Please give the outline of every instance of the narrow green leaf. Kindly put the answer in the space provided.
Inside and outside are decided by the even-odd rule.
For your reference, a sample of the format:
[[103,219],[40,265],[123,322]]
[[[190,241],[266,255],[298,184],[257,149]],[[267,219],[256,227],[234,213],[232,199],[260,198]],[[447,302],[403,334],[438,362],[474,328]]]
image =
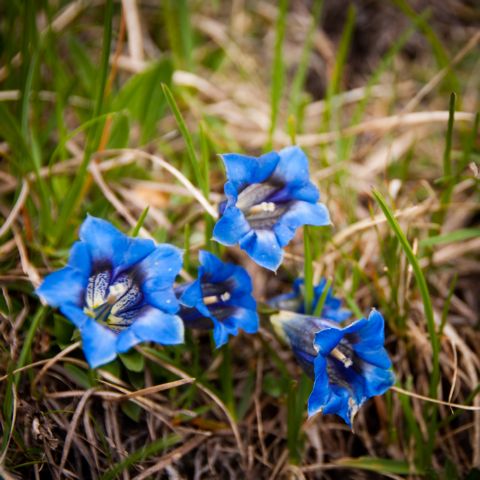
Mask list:
[[132,350],[126,353],[118,354],[122,362],[127,369],[133,372],[140,372],[144,370],[145,364],[145,359],[143,355],[136,350]]
[[300,60],[290,89],[289,114],[297,118],[301,99],[301,94],[304,87],[308,69],[310,56],[312,51],[314,34],[319,24],[323,5],[323,0],[314,0],[312,8],[312,13],[309,27],[304,44]]
[[443,187],[443,190],[440,197],[440,203],[441,207],[433,216],[433,222],[442,225],[449,205],[454,186],[455,179],[453,176],[453,169],[451,159],[451,154],[453,130],[455,110],[456,97],[455,93],[451,93],[449,105],[449,115],[446,139],[443,160],[443,176],[445,179],[446,183]]
[[138,234],[143,225],[148,213],[150,207],[148,205],[143,211],[139,218],[139,219],[132,232],[131,236],[134,237],[138,236]]
[[271,85],[271,114],[269,134],[269,139],[266,148],[267,151],[271,150],[273,143],[273,138],[277,123],[284,82],[285,68],[283,60],[283,44],[285,35],[288,0],[279,0],[278,5],[278,13],[275,28],[276,33]]
[[177,121],[177,124],[184,139],[187,148],[187,152],[191,167],[194,174],[195,180],[198,186],[204,189],[204,181],[200,169],[200,165],[193,144],[193,140],[182,115],[170,90],[166,84],[161,84],[168,104]]
[[464,229],[459,229],[452,232],[426,238],[420,241],[419,244],[420,247],[431,247],[437,245],[452,243],[467,240],[473,238],[480,237],[480,228],[468,228]]
[[430,395],[436,398],[436,389],[440,380],[439,359],[439,341],[436,328],[430,294],[427,283],[419,262],[408,240],[387,204],[386,201],[380,192],[374,189],[372,193],[383,212],[391,228],[395,234],[402,247],[413,270],[417,285],[420,291],[424,307],[425,315],[432,348],[432,375],[430,381]]
[[160,452],[162,452],[182,441],[182,436],[175,434],[170,435],[159,439],[146,445],[138,450],[133,452],[120,462],[114,465],[100,477],[100,480],[115,480],[122,472],[127,470],[134,465]]
[[417,475],[422,473],[409,465],[407,461],[370,457],[360,457],[356,458],[342,458],[334,461],[335,464],[346,467],[354,468],[381,473],[387,473],[405,475],[411,475],[409,474]]
[[[72,212],[81,199],[80,194],[87,176],[88,165],[90,161],[92,153],[96,150],[99,136],[99,126],[104,126],[95,123],[88,133],[84,155],[72,185],[68,192],[64,201],[57,221],[57,225],[55,242],[57,242],[63,234],[70,220]],[[101,115],[104,100],[111,48],[112,30],[113,6],[113,0],[107,0],[105,7],[102,53],[98,78],[98,85],[92,118],[97,118]]]
[[313,316],[318,317],[320,317],[330,288],[332,283],[332,279],[327,279],[321,296],[317,302],[314,309]]
[[305,313],[307,314],[311,313],[312,309],[313,299],[314,295],[313,280],[313,263],[311,243],[311,237],[312,231],[310,226],[304,226],[304,303]]

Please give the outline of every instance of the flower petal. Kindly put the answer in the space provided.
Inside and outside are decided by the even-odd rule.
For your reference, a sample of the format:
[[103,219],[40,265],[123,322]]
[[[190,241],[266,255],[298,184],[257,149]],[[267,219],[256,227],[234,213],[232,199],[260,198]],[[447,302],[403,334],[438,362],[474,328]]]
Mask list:
[[278,239],[278,242],[282,247],[287,245],[294,236],[297,228],[303,225],[310,225],[321,226],[330,224],[329,212],[323,204],[313,204],[302,201],[295,201],[282,216],[274,226],[273,229]]
[[314,344],[321,355],[328,355],[338,344],[343,337],[360,331],[366,324],[367,320],[364,318],[356,321],[344,328],[336,327],[327,328],[315,334]]
[[236,308],[228,320],[234,322],[236,326],[246,332],[246,333],[253,334],[258,332],[259,324],[259,318],[256,310],[253,310],[245,308]]
[[141,287],[145,302],[168,313],[174,313],[178,311],[178,302],[173,289],[173,283],[181,268],[182,264],[182,251],[171,245],[163,244],[156,247],[153,252],[141,261],[137,267],[141,275]]
[[66,304],[71,304],[79,306],[83,305],[84,301],[84,294],[86,286],[88,282],[88,277],[86,278],[78,271],[68,266],[60,270],[53,272],[46,277],[41,285],[36,289],[35,293],[51,306],[56,307]]
[[95,368],[111,361],[116,357],[116,334],[109,329],[99,324],[93,319],[85,314],[80,308],[68,304],[60,306],[60,311],[79,329],[82,339],[82,346],[87,360],[91,368]]
[[143,239],[129,238],[107,221],[89,215],[80,227],[80,238],[87,244],[93,263],[108,262],[113,266],[114,276],[120,272],[126,270],[147,256],[156,248],[153,240]]
[[152,341],[164,345],[170,345],[184,343],[184,326],[182,321],[179,316],[167,314],[155,308],[147,306],[141,309],[137,318],[133,324],[128,328],[120,332],[118,335],[116,347],[118,352],[123,353],[127,351],[136,344],[147,341]]
[[198,255],[201,266],[198,277],[212,283],[219,283],[226,280],[235,273],[236,266],[230,263],[226,263],[222,261],[215,255],[207,251],[201,250]]
[[280,246],[276,236],[273,231],[267,230],[258,230],[256,231],[252,231],[240,240],[240,247],[258,264],[275,272],[281,264],[283,257],[283,251]]
[[298,186],[303,186],[309,184],[310,180],[308,163],[308,159],[302,149],[297,146],[291,146],[283,149],[278,153],[280,159],[273,173],[273,177],[279,178],[286,184]]
[[[361,376],[356,373],[353,369],[349,369],[340,364],[336,365],[329,365],[329,363],[323,355],[318,355],[314,361],[314,372],[315,377],[313,389],[308,401],[308,412],[309,416],[319,412],[326,414],[338,414],[350,427],[354,416],[365,399],[364,392],[364,382]],[[339,383],[332,383],[332,374],[336,380],[338,376]],[[331,370],[342,370],[333,375]]]
[[96,322],[93,318],[87,317],[87,319],[80,331],[82,339],[82,347],[88,362],[91,368],[95,368],[101,365],[107,364],[115,358],[117,354],[116,347],[117,336],[114,332]]
[[216,348],[219,348],[228,342],[229,334],[236,335],[237,333],[236,329],[232,330],[228,325],[215,319],[212,319],[214,326],[213,336]]
[[85,278],[88,279],[91,274],[91,258],[88,247],[84,242],[77,241],[73,245],[70,251],[69,257],[68,266],[77,271]]
[[280,160],[278,153],[274,152],[270,152],[257,158],[239,154],[232,153],[220,155],[225,165],[227,177],[237,190],[241,189],[245,184],[258,183],[262,182],[268,178],[274,170]]
[[351,339],[355,353],[363,360],[380,368],[387,369],[391,367],[391,361],[384,347],[385,340],[384,331],[384,321],[383,317],[377,310],[373,309],[365,323],[361,329],[357,330],[357,335]]
[[209,311],[203,300],[203,292],[202,292],[200,279],[198,279],[191,283],[184,291],[181,296],[179,300],[182,305],[198,310],[201,314],[209,318],[211,316]]
[[239,242],[246,234],[251,231],[251,228],[242,212],[238,208],[228,205],[223,214],[214,226],[213,235],[214,240],[220,243],[228,246],[232,246]]

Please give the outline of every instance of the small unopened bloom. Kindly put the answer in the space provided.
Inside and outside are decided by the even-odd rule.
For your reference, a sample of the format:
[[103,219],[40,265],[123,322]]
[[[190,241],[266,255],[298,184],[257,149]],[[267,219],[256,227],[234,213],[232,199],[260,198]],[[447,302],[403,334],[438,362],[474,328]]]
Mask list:
[[176,292],[182,307],[179,314],[184,321],[186,327],[200,329],[213,329],[214,340],[217,348],[223,345],[228,341],[229,335],[237,336],[239,328],[248,333],[254,333],[258,332],[259,322],[255,300],[252,296],[252,283],[249,275],[242,267],[229,263],[225,263],[209,252],[201,251],[199,255],[200,266],[198,270],[198,277],[194,282],[177,287]]
[[132,346],[145,341],[152,341],[166,345],[184,343],[184,328],[182,320],[176,315],[179,305],[173,290],[173,283],[182,265],[182,252],[175,247],[167,244],[156,245],[152,240],[129,238],[105,220],[88,216],[80,228],[80,240],[73,245],[67,266],[47,276],[36,292],[47,304],[58,308],[80,330],[83,349],[89,365],[93,368],[113,360],[117,354],[127,352]]
[[279,334],[291,347],[301,366],[314,381],[313,388],[308,401],[308,416],[321,412],[325,414],[337,414],[351,427],[355,415],[363,403],[371,397],[385,393],[394,384],[394,376],[391,370],[391,361],[384,347],[384,319],[378,311],[372,310],[368,318],[358,320],[343,328],[333,322],[289,312],[282,312],[271,317],[272,323]]
[[[298,277],[293,283],[293,288],[292,292],[287,293],[276,296],[269,300],[268,303],[272,308],[305,314],[304,287],[304,280]],[[342,301],[333,295],[333,291],[330,287],[326,295],[322,310],[319,316],[324,319],[339,322],[343,322],[351,316],[352,312],[348,309],[342,308]],[[313,287],[312,313],[316,310],[317,305],[324,293],[327,281],[323,277],[319,284]]]
[[283,249],[293,238],[297,229],[303,225],[329,225],[330,221],[328,211],[324,204],[319,203],[319,192],[315,185],[310,181],[307,158],[298,146],[285,148],[279,152],[271,152],[257,158],[238,154],[222,154],[228,180],[224,188],[227,200],[221,208],[221,216],[214,227],[213,238],[220,243],[231,246],[237,244],[258,264],[275,272],[283,260]]

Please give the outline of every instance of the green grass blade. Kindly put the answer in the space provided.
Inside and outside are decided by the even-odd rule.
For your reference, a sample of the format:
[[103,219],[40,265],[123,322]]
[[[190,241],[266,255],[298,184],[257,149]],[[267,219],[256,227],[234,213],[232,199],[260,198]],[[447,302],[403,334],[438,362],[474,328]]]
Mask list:
[[148,205],[143,211],[139,218],[137,223],[132,231],[131,236],[134,237],[138,236],[138,234],[143,225],[148,213],[150,207]]
[[383,212],[389,225],[395,234],[402,247],[413,270],[417,285],[423,302],[428,331],[432,348],[432,375],[430,381],[430,396],[436,398],[436,390],[440,379],[439,358],[439,348],[440,346],[435,323],[431,299],[427,283],[419,262],[408,240],[387,204],[385,199],[380,192],[374,189],[372,193]]
[[304,229],[304,306],[306,314],[311,313],[312,309],[313,299],[314,295],[313,280],[313,258],[311,244],[311,238],[312,230],[310,226],[305,226]]
[[[99,127],[104,125],[95,123],[88,133],[83,160],[79,168],[72,185],[67,194],[62,206],[57,223],[55,241],[58,242],[65,230],[70,220],[72,212],[79,203],[81,199],[81,191],[86,179],[88,166],[92,153],[96,150],[99,136]],[[98,85],[92,118],[97,118],[101,114],[105,95],[105,89],[107,78],[111,48],[112,32],[113,4],[113,0],[107,0],[105,8],[104,25],[104,30],[102,52],[98,81]]]
[[443,175],[444,185],[442,193],[440,197],[440,202],[441,208],[433,218],[434,223],[438,223],[441,227],[443,223],[450,201],[454,186],[455,179],[453,176],[453,170],[451,158],[452,141],[454,120],[456,99],[456,94],[451,92],[449,106],[449,115],[443,162]]
[[319,24],[323,5],[323,0],[314,0],[310,25],[308,31],[302,52],[299,64],[296,71],[290,90],[290,99],[288,113],[298,119],[301,99],[301,94],[304,87],[313,45],[313,40],[316,29]]
[[336,60],[331,78],[327,88],[326,98],[329,102],[335,94],[339,92],[345,66],[350,48],[353,33],[355,25],[356,13],[356,9],[354,5],[350,3],[348,10],[345,24],[340,41],[336,58]]
[[123,472],[127,470],[135,464],[169,448],[182,441],[182,437],[177,434],[171,434],[168,436],[154,441],[135,451],[129,455],[123,460],[112,467],[101,476],[99,480],[115,480]]
[[419,242],[419,246],[423,248],[428,247],[462,241],[478,237],[480,237],[480,228],[467,228],[465,229],[459,229],[452,232],[430,237],[424,239]]
[[271,85],[271,113],[269,135],[266,151],[271,150],[273,143],[273,138],[278,119],[284,82],[285,68],[283,60],[283,45],[286,28],[286,21],[288,4],[288,0],[280,0],[278,6],[278,13],[275,28],[276,33]]
[[314,309],[313,316],[318,317],[320,317],[327,297],[330,288],[332,283],[332,279],[327,279],[321,296],[317,302]]
[[[431,46],[433,54],[435,57],[439,68],[442,69],[448,66],[450,59],[450,54],[445,49],[435,31],[424,14],[429,12],[417,13],[408,0],[391,0],[396,7],[414,22],[420,19],[419,29]],[[448,84],[450,90],[455,91],[460,91],[459,82],[452,70],[449,71],[444,81]]]
[[356,458],[342,458],[334,462],[336,465],[369,471],[386,474],[409,475],[415,474],[418,475],[422,473],[414,469],[404,460],[397,460],[380,458],[370,457],[358,457]]
[[191,70],[192,66],[193,36],[190,19],[189,4],[188,0],[165,0],[163,3],[163,13],[170,49],[173,53],[173,57],[178,69],[178,67]]
[[198,186],[203,190],[205,189],[203,177],[200,170],[200,163],[195,151],[192,138],[182,115],[179,109],[171,91],[166,84],[162,84],[162,86],[165,96],[171,110],[174,115],[187,148],[187,153],[194,176],[194,178]]

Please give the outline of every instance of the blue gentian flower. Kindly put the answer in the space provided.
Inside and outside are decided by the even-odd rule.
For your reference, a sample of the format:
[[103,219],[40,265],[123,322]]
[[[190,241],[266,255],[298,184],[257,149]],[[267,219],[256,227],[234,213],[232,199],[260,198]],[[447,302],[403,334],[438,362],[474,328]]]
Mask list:
[[[305,313],[304,292],[304,280],[298,277],[293,284],[293,292],[282,294],[274,297],[267,302],[273,308],[304,314]],[[333,295],[333,290],[329,287],[322,309],[321,318],[337,322],[343,322],[351,316],[352,312],[348,309],[342,308],[342,301]],[[323,294],[327,281],[323,277],[319,284],[314,287],[314,295],[312,303],[312,312],[316,310],[316,307]]]
[[351,427],[356,412],[367,399],[384,393],[394,384],[394,376],[391,370],[391,361],[384,347],[384,319],[378,311],[372,310],[368,318],[359,319],[343,329],[333,322],[289,312],[282,312],[271,317],[272,322],[277,331],[290,345],[301,366],[315,381],[308,402],[308,416],[321,412],[325,414],[337,414]]
[[47,276],[36,292],[49,305],[56,307],[80,330],[84,352],[89,364],[92,368],[112,361],[118,353],[124,353],[139,342],[152,341],[166,345],[184,343],[184,326],[182,320],[176,315],[179,305],[173,290],[173,283],[182,265],[182,252],[169,244],[155,245],[152,240],[129,238],[105,220],[89,216],[80,227],[80,240],[73,245],[67,266]]
[[213,238],[220,243],[230,246],[237,244],[258,264],[275,272],[283,260],[283,248],[290,242],[298,228],[303,225],[314,225],[319,226],[331,224],[326,206],[318,202],[320,192],[310,180],[307,157],[298,146],[286,147],[279,152],[271,152],[257,158],[238,154],[222,154],[228,180],[224,188],[227,199],[220,209],[221,216],[214,227]]
[[217,348],[225,344],[228,340],[229,335],[237,336],[239,327],[247,333],[257,333],[259,326],[259,321],[256,309],[256,302],[252,295],[252,283],[249,275],[242,267],[229,263],[224,263],[214,255],[205,251],[199,251],[200,266],[198,270],[198,277],[194,282],[177,287],[176,292],[182,307],[179,313],[188,328],[213,329],[214,340]]

